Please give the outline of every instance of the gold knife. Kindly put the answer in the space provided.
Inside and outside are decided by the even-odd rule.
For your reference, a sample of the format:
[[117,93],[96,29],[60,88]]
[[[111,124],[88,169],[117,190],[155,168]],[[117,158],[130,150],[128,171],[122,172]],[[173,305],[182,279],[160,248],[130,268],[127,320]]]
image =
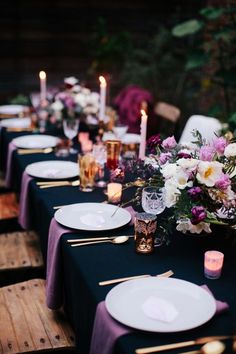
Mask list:
[[207,343],[211,341],[218,340],[223,340],[233,337],[228,335],[229,336],[214,336],[202,337],[195,339],[197,340],[193,340],[182,342],[169,344],[156,346],[143,348],[136,349],[135,352],[137,354],[146,354],[158,352],[168,350],[174,349],[181,348],[194,345],[203,344]]
[[[103,281],[99,282],[100,287],[101,286],[113,284],[118,283],[129,280],[142,278],[151,277],[151,275],[147,274],[143,274],[145,275],[133,276],[127,277],[114,279],[110,280]],[[157,277],[169,277],[173,275],[174,274],[172,270],[170,270],[166,272],[161,274],[157,275]]]

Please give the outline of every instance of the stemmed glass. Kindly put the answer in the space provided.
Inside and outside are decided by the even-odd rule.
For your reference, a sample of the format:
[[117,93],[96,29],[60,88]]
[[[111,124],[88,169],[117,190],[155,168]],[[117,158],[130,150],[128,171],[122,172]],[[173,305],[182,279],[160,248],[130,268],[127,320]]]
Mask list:
[[[143,210],[147,213],[155,215],[161,214],[164,211],[165,207],[165,193],[164,188],[154,187],[155,186],[151,186],[143,188],[142,195],[142,202],[141,200]],[[156,237],[155,240],[155,246],[159,246],[163,243],[160,237]]]
[[94,144],[92,153],[97,163],[99,168],[98,171],[98,181],[97,179],[96,185],[99,187],[105,187],[107,183],[106,182],[104,179],[104,166],[107,159],[107,155],[106,148],[107,147],[102,144]]
[[75,118],[69,118],[63,120],[63,130],[65,135],[69,140],[70,144],[69,145],[69,153],[74,154],[78,152],[78,150],[73,148],[73,138],[77,136],[79,127],[79,120]]

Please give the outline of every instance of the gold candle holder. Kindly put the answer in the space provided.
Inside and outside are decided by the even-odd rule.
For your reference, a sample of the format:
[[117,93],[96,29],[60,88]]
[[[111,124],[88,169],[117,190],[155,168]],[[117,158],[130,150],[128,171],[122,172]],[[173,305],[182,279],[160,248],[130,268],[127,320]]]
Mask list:
[[148,254],[152,253],[154,250],[154,241],[155,237],[154,236],[157,226],[156,215],[148,214],[150,213],[143,213],[145,212],[136,214],[135,221],[135,249],[137,253]]

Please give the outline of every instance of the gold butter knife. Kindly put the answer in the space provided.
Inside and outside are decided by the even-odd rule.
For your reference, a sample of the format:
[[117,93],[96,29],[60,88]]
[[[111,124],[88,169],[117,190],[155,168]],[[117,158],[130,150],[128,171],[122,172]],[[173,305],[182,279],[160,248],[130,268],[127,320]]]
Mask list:
[[[113,284],[118,283],[129,280],[142,278],[151,277],[151,275],[149,274],[143,274],[145,275],[132,276],[128,277],[120,278],[109,280],[99,282],[99,285],[102,286],[109,285]],[[174,274],[172,270],[170,270],[166,272],[161,274],[157,275],[157,277],[169,277],[173,275]]]
[[201,337],[194,340],[169,344],[156,346],[143,348],[136,349],[135,352],[137,354],[145,354],[154,353],[162,351],[180,348],[186,347],[194,345],[203,344],[207,343],[211,341],[218,340],[224,340],[232,337],[230,336],[209,336],[207,337]]

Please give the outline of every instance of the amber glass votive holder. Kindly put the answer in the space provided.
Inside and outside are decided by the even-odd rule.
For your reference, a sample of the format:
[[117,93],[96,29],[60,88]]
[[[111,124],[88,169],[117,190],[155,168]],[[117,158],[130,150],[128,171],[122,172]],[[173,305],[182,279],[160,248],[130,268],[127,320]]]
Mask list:
[[151,254],[154,250],[154,244],[155,236],[154,236],[157,226],[156,215],[153,215],[148,213],[142,212],[144,213],[138,213],[136,214],[134,227],[135,227],[135,249],[137,253],[146,254]]
[[107,168],[110,170],[114,170],[118,167],[121,149],[121,141],[117,140],[108,140],[106,141],[107,157]]

